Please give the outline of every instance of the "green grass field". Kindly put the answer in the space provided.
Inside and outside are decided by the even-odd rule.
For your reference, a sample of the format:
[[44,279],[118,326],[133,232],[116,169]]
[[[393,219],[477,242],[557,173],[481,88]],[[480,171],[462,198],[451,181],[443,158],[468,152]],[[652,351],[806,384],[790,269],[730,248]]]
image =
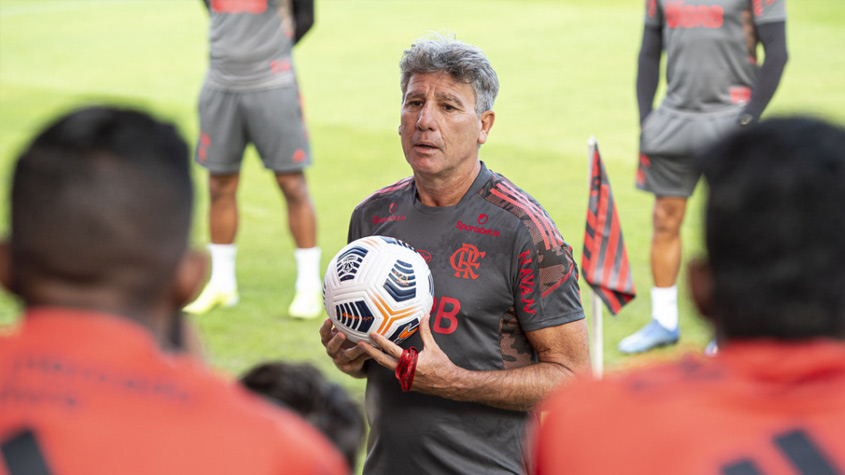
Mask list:
[[[373,190],[410,174],[396,134],[400,102],[397,65],[402,50],[431,29],[449,31],[486,51],[501,81],[495,128],[480,154],[490,168],[510,178],[544,204],[580,260],[587,196],[587,138],[597,137],[613,186],[639,296],[614,319],[605,317],[605,363],[611,370],[688,350],[700,350],[710,338],[709,328],[695,317],[682,276],[680,283],[681,345],[645,356],[627,359],[616,350],[616,342],[648,321],[650,279],[648,264],[652,196],[633,190],[638,131],[634,91],[635,64],[641,30],[641,0],[548,1],[444,0],[318,0],[316,25],[294,52],[317,164],[308,171],[309,185],[317,205],[323,266],[345,242],[348,217],[354,205]],[[34,132],[54,115],[81,104],[101,103],[138,105],[176,123],[191,144],[197,133],[196,103],[207,61],[206,14],[199,0],[0,0],[0,235],[8,231],[8,185],[13,159]],[[212,366],[234,375],[258,361],[273,358],[312,361],[359,396],[364,385],[335,371],[316,334],[321,321],[295,322],[284,315],[292,295],[294,262],[280,194],[251,149],[246,157],[240,194],[241,213],[238,270],[242,304],[196,319]],[[845,4],[840,0],[790,0],[788,34],[791,57],[783,81],[766,115],[804,112],[845,123],[845,55],[837,45],[845,44]],[[205,172],[196,167],[197,198],[193,242],[199,249],[207,240]],[[685,257],[700,255],[700,195],[693,200],[684,230]],[[6,294],[0,297],[0,323],[14,322],[20,306]]]

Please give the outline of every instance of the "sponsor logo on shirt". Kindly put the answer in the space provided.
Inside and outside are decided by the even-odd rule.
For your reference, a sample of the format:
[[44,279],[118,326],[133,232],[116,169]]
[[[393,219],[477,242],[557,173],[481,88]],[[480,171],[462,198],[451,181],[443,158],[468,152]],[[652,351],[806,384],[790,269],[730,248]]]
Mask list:
[[402,221],[406,220],[406,215],[396,215],[392,216],[387,216],[383,217],[373,216],[372,221],[373,224],[380,224],[385,222],[394,221]]
[[450,259],[450,263],[456,272],[455,277],[461,277],[467,279],[476,279],[480,276],[474,272],[480,267],[480,260],[485,256],[486,252],[480,251],[474,245],[463,243],[462,247],[456,250],[452,255]]
[[531,314],[535,313],[534,305],[535,300],[529,297],[533,295],[535,288],[534,272],[530,265],[533,261],[529,251],[525,251],[519,255],[520,274],[519,279],[519,284],[522,308],[524,312]]
[[488,222],[489,218],[486,214],[480,214],[477,221],[480,226],[476,226],[464,223],[462,221],[458,220],[455,227],[458,229],[496,237],[500,235],[499,231],[491,228],[486,228],[482,226]]
[[395,202],[390,204],[388,208],[388,213],[392,215],[383,217],[373,216],[372,221],[373,224],[380,224],[385,222],[394,221],[402,221],[406,220],[406,215],[393,215],[397,208],[397,204]]
[[665,3],[665,13],[666,25],[671,29],[677,29],[702,28],[715,29],[720,28],[723,24],[724,8],[719,5],[691,5],[679,0]]
[[265,12],[267,8],[267,0],[211,0],[211,9],[216,12],[233,14],[234,13],[239,13],[260,14]]

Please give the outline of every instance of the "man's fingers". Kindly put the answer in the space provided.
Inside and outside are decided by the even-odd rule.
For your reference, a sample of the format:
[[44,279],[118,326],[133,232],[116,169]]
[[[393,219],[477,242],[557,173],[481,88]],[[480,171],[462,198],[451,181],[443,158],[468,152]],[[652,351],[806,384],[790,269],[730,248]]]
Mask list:
[[351,361],[361,357],[363,355],[369,357],[365,351],[359,345],[355,345],[343,350],[344,356],[347,359]]
[[343,344],[346,340],[346,336],[342,333],[338,332],[325,344],[328,355],[334,358],[341,349]]
[[420,335],[425,349],[432,345],[436,345],[433,338],[430,327],[430,315],[426,314],[422,319],[419,328]]
[[371,340],[377,345],[383,349],[381,350],[394,358],[394,359],[398,360],[401,356],[403,349],[385,337],[377,333],[373,332],[370,335]]
[[322,324],[320,328],[319,327],[319,331],[321,338],[322,344],[325,346],[329,341],[332,337],[332,322],[328,317]]
[[359,342],[358,347],[364,352],[382,366],[395,371],[398,361],[381,350],[365,342]]

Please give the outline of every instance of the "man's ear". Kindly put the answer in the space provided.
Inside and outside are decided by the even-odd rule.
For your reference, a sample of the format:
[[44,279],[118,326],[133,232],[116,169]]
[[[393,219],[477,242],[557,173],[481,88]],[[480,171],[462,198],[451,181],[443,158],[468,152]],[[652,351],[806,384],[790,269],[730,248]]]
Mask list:
[[481,123],[481,128],[479,136],[477,141],[479,145],[486,143],[491,129],[495,121],[495,115],[494,111],[489,110],[482,113],[479,119]]
[[713,281],[712,270],[707,260],[703,258],[699,258],[694,260],[688,264],[688,281],[692,298],[700,313],[707,320],[715,325],[715,313],[713,307]]
[[0,285],[13,294],[17,294],[14,283],[14,279],[12,265],[11,250],[10,243],[6,240],[0,240]]
[[189,250],[183,258],[177,269],[176,278],[174,279],[172,295],[174,296],[174,303],[179,310],[196,297],[206,281],[209,261],[207,254],[203,252],[193,250]]

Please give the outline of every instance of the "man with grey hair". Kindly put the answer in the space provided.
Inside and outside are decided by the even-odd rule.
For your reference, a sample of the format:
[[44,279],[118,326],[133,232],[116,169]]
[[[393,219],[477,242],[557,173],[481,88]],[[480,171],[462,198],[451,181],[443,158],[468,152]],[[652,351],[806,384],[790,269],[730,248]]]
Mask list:
[[424,318],[418,331],[399,346],[374,333],[370,336],[380,349],[365,343],[351,344],[327,319],[321,328],[321,339],[337,367],[349,375],[367,379],[367,411],[371,429],[364,473],[524,473],[523,438],[530,411],[556,388],[589,369],[587,331],[578,291],[577,272],[571,250],[540,203],[504,177],[489,170],[479,158],[479,149],[487,140],[496,115],[491,109],[498,90],[498,78],[481,50],[453,39],[438,37],[418,41],[405,52],[400,64],[403,96],[399,132],[404,153],[414,175],[374,192],[354,209],[350,223],[348,241],[372,234],[400,238],[416,248],[428,263],[435,281],[435,302],[430,316]]

